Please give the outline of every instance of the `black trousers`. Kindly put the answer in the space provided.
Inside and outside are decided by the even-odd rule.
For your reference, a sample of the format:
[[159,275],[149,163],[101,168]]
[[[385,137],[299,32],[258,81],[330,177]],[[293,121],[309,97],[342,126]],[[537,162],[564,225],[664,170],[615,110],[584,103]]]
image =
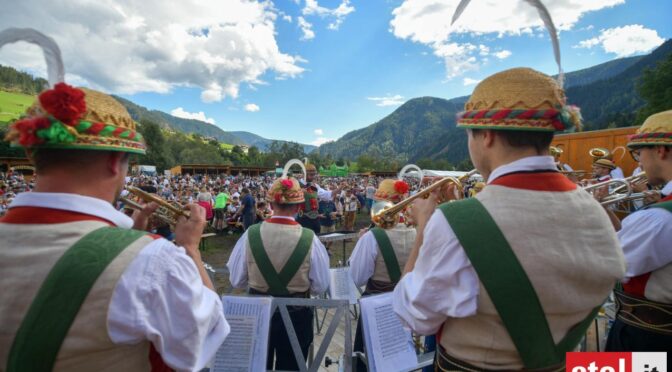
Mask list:
[[632,326],[623,322],[619,319],[616,319],[610,330],[606,344],[605,351],[630,351],[667,352],[667,359],[668,369],[672,364],[672,335],[667,335],[653,332]]
[[[271,320],[271,326],[267,362],[267,370],[282,370],[295,371],[299,369],[294,356],[286,329],[279,311],[277,309]],[[290,307],[288,308],[291,321],[299,342],[303,356],[307,357],[310,344],[313,342],[313,330],[312,326],[313,318],[313,312],[311,307]],[[275,357],[275,368],[273,368],[273,363]]]
[[305,215],[298,218],[297,217],[297,222],[303,227],[310,229],[314,231],[316,235],[320,233],[321,227],[318,219],[311,219],[307,217]]
[[[357,352],[357,351],[365,353],[363,340],[362,319],[361,315],[358,320],[356,330],[353,351]],[[367,368],[360,358],[357,358],[354,366],[353,367],[353,372],[366,372]]]

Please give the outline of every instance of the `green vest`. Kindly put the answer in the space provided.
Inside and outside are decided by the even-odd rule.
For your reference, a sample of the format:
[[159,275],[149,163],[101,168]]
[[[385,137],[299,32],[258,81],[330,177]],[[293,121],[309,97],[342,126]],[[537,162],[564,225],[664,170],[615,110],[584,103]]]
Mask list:
[[256,264],[260,272],[267,284],[269,288],[268,294],[275,296],[284,296],[291,295],[287,287],[300,268],[310,250],[314,236],[313,230],[302,228],[301,236],[296,246],[284,266],[280,272],[276,271],[264,247],[261,235],[261,228],[262,224],[254,224],[247,231],[250,248]]

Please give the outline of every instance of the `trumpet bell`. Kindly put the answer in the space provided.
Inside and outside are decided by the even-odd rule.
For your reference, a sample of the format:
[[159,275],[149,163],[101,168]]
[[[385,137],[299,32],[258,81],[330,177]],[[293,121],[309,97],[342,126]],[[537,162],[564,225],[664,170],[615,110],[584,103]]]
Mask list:
[[399,221],[399,213],[386,213],[386,211],[394,206],[393,202],[385,201],[375,201],[372,206],[370,214],[372,222],[376,225],[384,229],[391,228],[397,225]]

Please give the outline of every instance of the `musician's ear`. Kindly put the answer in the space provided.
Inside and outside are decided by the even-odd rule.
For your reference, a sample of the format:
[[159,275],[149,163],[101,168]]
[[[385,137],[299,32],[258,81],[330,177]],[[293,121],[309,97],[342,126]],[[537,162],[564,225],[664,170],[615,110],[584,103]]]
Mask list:
[[125,177],[128,171],[128,169],[130,154],[125,152],[109,151],[107,159],[107,164],[108,170],[112,175],[117,176],[121,174]]
[[493,146],[496,140],[497,136],[496,131],[488,129],[484,129],[486,130],[479,131],[482,133],[483,137],[483,141],[484,146],[489,148]]

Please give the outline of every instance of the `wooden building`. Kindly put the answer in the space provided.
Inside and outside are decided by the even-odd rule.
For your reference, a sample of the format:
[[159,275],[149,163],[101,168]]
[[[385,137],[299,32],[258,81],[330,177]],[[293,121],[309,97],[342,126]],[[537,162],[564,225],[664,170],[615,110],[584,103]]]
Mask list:
[[[590,178],[593,158],[589,154],[590,149],[598,147],[605,148],[613,152],[615,151],[613,159],[617,166],[621,167],[626,177],[631,175],[633,171],[638,165],[631,157],[626,147],[628,140],[628,136],[634,134],[638,127],[627,127],[621,128],[556,135],[551,145],[561,148],[564,152],[560,158],[561,162],[569,164],[575,170],[583,170],[587,172],[585,176]],[[620,147],[623,149],[614,150]]]
[[172,175],[188,174],[192,175],[196,174],[209,175],[230,175],[235,176],[239,175],[252,176],[259,176],[269,171],[273,171],[275,167],[254,166],[242,165],[238,166],[234,165],[219,165],[197,164],[182,164],[170,169]]

